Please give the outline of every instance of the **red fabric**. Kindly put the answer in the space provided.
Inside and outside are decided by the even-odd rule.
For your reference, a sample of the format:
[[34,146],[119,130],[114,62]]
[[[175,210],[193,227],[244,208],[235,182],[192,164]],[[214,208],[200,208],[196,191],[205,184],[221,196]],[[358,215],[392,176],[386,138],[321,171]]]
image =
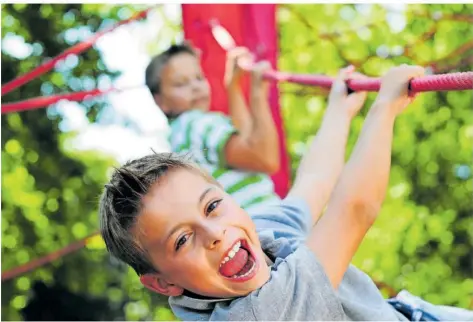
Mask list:
[[[274,69],[277,69],[278,41],[277,33],[275,4],[183,4],[182,9],[184,37],[202,51],[202,67],[208,78],[212,89],[212,101],[211,110],[228,113],[226,90],[223,85],[226,51],[214,40],[209,23],[212,19],[216,19],[233,37],[237,45],[247,47],[260,58],[268,59],[272,64]],[[272,112],[279,133],[281,168],[272,178],[276,187],[276,193],[282,197],[287,194],[289,186],[289,160],[285,140],[284,128],[280,112],[278,88],[273,84],[270,94],[270,104]],[[245,78],[244,83],[245,95],[248,95],[248,82]]]

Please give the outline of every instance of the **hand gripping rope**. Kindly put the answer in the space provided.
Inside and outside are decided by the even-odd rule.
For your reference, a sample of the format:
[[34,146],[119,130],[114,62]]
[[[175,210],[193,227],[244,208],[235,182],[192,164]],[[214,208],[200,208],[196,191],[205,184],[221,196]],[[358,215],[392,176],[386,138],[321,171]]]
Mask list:
[[[410,83],[410,89],[412,92],[445,91],[464,90],[473,89],[473,72],[461,72],[448,74],[424,76],[412,79]],[[264,74],[264,77],[269,80],[295,83],[305,85],[317,86],[327,88],[331,88],[334,78],[321,75],[312,75],[294,74],[275,71],[269,71]],[[226,29],[214,20],[211,23],[211,28],[214,38],[217,42],[224,50],[228,51],[236,47],[235,41]],[[348,80],[347,85],[350,91],[368,91],[377,92],[380,88],[381,82],[379,78],[368,78],[361,80]],[[251,66],[242,64],[241,68],[248,70]]]

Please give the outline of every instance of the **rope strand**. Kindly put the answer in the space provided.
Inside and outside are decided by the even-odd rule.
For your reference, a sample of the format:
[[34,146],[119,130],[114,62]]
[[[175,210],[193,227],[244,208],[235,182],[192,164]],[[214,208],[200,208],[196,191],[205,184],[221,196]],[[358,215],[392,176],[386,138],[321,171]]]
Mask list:
[[94,45],[99,38],[121,26],[129,23],[133,21],[142,19],[146,17],[148,13],[153,7],[151,7],[136,14],[130,18],[120,21],[116,24],[102,31],[96,33],[88,39],[77,44],[67,49],[55,57],[39,66],[27,73],[19,76],[1,87],[1,96],[2,96],[20,87],[54,68],[57,62],[65,58],[69,55],[73,54],[77,55],[85,51]]

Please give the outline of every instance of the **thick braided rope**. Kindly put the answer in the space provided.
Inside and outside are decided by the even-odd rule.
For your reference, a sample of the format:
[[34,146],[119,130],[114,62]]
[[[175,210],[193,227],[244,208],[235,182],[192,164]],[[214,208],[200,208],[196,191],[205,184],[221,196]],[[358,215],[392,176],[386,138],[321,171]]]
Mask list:
[[425,76],[420,79],[414,79],[411,83],[411,90],[415,92],[420,92],[434,90],[441,90],[445,91],[456,90],[462,90],[473,89],[473,72],[463,72],[461,73],[452,73],[440,75]]

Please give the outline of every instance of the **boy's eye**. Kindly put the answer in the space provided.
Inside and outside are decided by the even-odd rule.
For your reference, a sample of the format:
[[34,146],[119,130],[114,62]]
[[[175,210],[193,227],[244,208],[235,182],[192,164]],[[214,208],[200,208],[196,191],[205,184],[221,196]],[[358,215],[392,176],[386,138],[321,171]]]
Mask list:
[[221,201],[221,199],[219,200],[217,200],[209,204],[206,209],[206,214],[207,216],[218,207],[218,206]]
[[188,84],[188,81],[183,79],[180,80],[175,82],[174,85],[175,86],[179,87],[184,86]]
[[185,236],[180,237],[177,242],[176,245],[176,246],[175,250],[177,251],[186,243],[188,238],[187,235],[183,235]]

